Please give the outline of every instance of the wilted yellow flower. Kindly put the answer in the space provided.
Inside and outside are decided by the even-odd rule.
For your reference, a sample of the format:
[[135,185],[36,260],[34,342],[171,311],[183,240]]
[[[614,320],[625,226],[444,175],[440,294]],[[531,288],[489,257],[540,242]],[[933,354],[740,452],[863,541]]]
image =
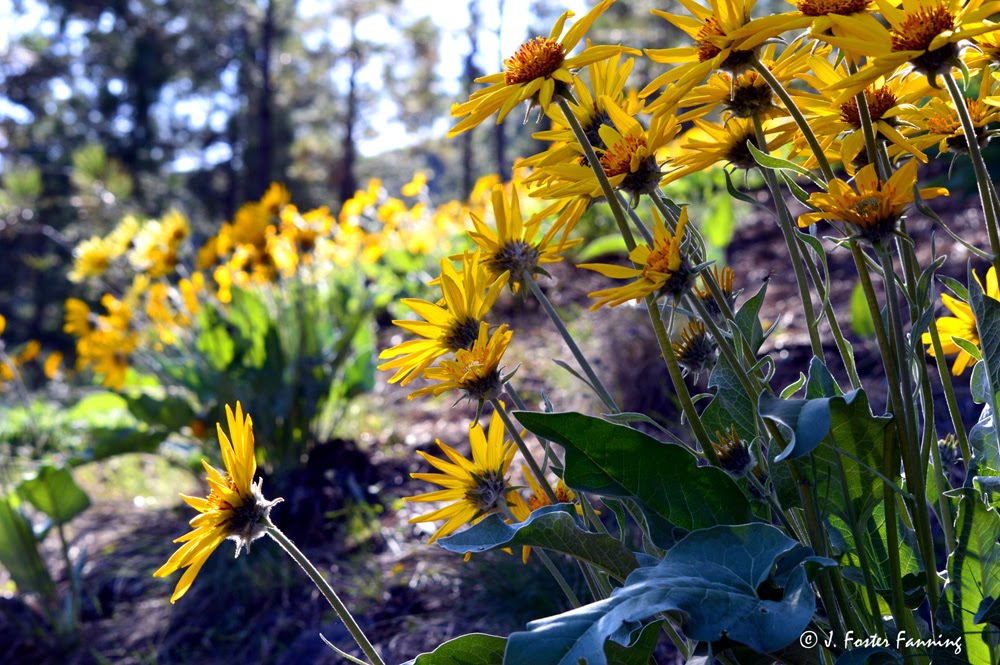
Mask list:
[[230,440],[223,431],[221,424],[216,423],[224,469],[220,471],[203,459],[210,491],[206,498],[181,495],[185,502],[200,513],[190,521],[192,531],[176,539],[174,543],[184,543],[154,575],[158,577],[166,577],[178,570],[186,568],[171,597],[172,604],[187,592],[207,559],[226,538],[236,541],[236,556],[245,545],[248,550],[252,541],[264,535],[266,527],[270,524],[269,515],[271,508],[282,499],[267,502],[261,494],[261,480],[254,481],[257,467],[255,458],[253,424],[249,414],[244,418],[241,404],[237,402],[235,415],[227,404],[226,411]]
[[478,125],[498,111],[498,124],[518,103],[529,100],[540,105],[545,112],[557,96],[571,89],[575,76],[574,71],[587,65],[616,55],[627,49],[620,46],[588,46],[577,56],[567,57],[596,19],[613,4],[615,0],[603,0],[563,34],[565,23],[574,13],[568,10],[560,16],[548,37],[536,37],[524,43],[513,56],[505,59],[503,72],[479,78],[475,81],[491,85],[473,93],[468,101],[456,105],[451,109],[454,117],[467,116],[448,132],[448,136],[453,137]]
[[639,299],[651,294],[679,296],[686,290],[693,276],[692,269],[681,248],[685,229],[688,219],[687,208],[683,208],[674,235],[668,231],[661,217],[654,212],[654,235],[652,248],[648,244],[637,245],[630,253],[629,258],[637,267],[630,267],[608,264],[582,264],[578,267],[595,271],[614,279],[635,279],[630,284],[594,292],[587,295],[598,300],[590,309],[595,310],[605,305],[615,307],[630,300]]
[[429,539],[431,543],[454,532],[463,525],[477,523],[488,515],[497,512],[506,513],[519,496],[508,480],[508,471],[517,450],[513,442],[505,440],[505,428],[499,413],[494,411],[487,436],[478,422],[469,429],[472,459],[468,459],[452,447],[436,439],[437,444],[446,455],[447,461],[417,450],[417,453],[438,472],[432,473],[411,473],[412,478],[436,484],[444,489],[404,498],[408,502],[452,502],[443,508],[410,519],[410,524],[446,520]]

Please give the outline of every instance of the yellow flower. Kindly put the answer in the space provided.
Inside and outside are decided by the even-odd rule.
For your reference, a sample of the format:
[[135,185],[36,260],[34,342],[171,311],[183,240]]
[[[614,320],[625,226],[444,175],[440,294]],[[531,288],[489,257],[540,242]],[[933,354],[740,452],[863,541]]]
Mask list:
[[54,380],[61,374],[61,365],[64,355],[60,352],[56,351],[49,354],[45,361],[43,368],[44,374],[49,380]]
[[536,241],[543,219],[553,211],[551,207],[535,215],[525,222],[520,211],[520,196],[516,186],[512,184],[510,197],[505,196],[504,187],[498,184],[492,191],[492,207],[496,232],[474,213],[470,215],[474,228],[468,232],[471,239],[482,249],[484,266],[496,277],[509,272],[511,288],[516,291],[524,279],[542,271],[540,265],[562,261],[560,251],[579,242],[555,242],[556,235],[561,229],[560,222],[553,224],[540,240]]
[[[809,198],[808,203],[819,211],[800,215],[798,225],[803,228],[820,221],[842,220],[847,222],[864,238],[875,244],[893,232],[908,206],[914,199],[913,191],[916,184],[917,160],[910,160],[893,174],[887,183],[881,182],[873,165],[866,166],[859,171],[855,179],[856,189],[842,180],[834,179],[829,183],[827,191],[814,193]],[[926,188],[919,191],[923,200],[949,194],[946,188]]]
[[182,243],[191,233],[190,225],[185,216],[176,210],[171,210],[160,220],[149,220],[134,238],[134,246],[128,258],[136,270],[145,272],[152,278],[162,277],[172,273],[178,261],[178,254]]
[[574,12],[566,11],[560,16],[548,37],[536,37],[524,43],[514,55],[504,60],[504,71],[475,80],[489,85],[471,95],[468,101],[455,105],[451,111],[453,117],[465,117],[448,132],[449,139],[478,125],[498,111],[498,125],[518,103],[528,100],[538,103],[546,112],[556,96],[571,88],[575,78],[574,71],[587,65],[613,56],[625,51],[640,53],[632,49],[612,45],[589,46],[576,56],[567,57],[596,19],[613,4],[615,0],[603,0],[563,34],[563,27]]
[[[694,127],[686,132],[678,155],[673,159],[672,164],[676,168],[665,175],[661,184],[668,184],[693,173],[707,170],[721,163],[728,164],[740,169],[749,169],[758,166],[747,146],[747,141],[760,148],[753,123],[750,119],[732,118],[722,124],[710,123],[700,119],[694,121]],[[778,147],[782,140],[780,136],[768,140],[768,149],[772,150]],[[766,122],[764,128],[765,134],[775,130]]]
[[[939,334],[943,353],[947,355],[958,354],[952,366],[952,374],[959,377],[967,367],[975,363],[975,359],[966,351],[956,344],[953,338],[965,340],[979,347],[980,341],[975,316],[970,305],[947,294],[942,294],[941,298],[944,305],[955,316],[938,318],[934,324]],[[995,268],[991,267],[987,274],[987,281],[985,289],[974,272],[977,282],[985,295],[996,300],[1000,300],[1000,289]],[[923,333],[921,341],[928,346],[928,352],[931,357],[936,357],[930,333]]]
[[937,75],[951,70],[961,54],[961,44],[970,38],[999,30],[1000,25],[984,21],[1000,8],[997,2],[984,0],[942,0],[936,3],[925,0],[903,0],[898,8],[886,0],[877,0],[881,15],[889,23],[888,28],[871,14],[858,14],[850,16],[830,15],[829,19],[843,31],[838,35],[821,35],[822,39],[855,57],[864,56],[867,60],[863,69],[834,86],[842,95],[841,101],[866,88],[881,76],[889,77],[904,65],[934,80]]
[[735,477],[742,477],[756,470],[756,460],[753,453],[736,431],[735,426],[730,426],[730,430],[724,433],[716,432],[717,442],[711,442],[719,460],[721,467]]
[[379,357],[385,359],[396,358],[379,366],[380,370],[397,370],[388,382],[406,385],[420,376],[438,358],[450,352],[471,348],[478,337],[481,323],[494,304],[508,277],[507,272],[493,278],[480,261],[480,250],[462,256],[462,272],[458,272],[449,260],[441,260],[441,276],[437,281],[442,290],[444,307],[424,300],[409,298],[400,301],[424,320],[394,320],[393,324],[422,338],[403,342],[382,352]]
[[[934,97],[924,106],[920,108],[913,107],[900,114],[900,120],[912,126],[908,139],[920,149],[927,149],[935,145],[940,153],[964,154],[968,152],[968,143],[951,98]],[[993,81],[985,75],[980,84],[980,91],[977,99],[966,99],[965,102],[971,119],[976,131],[976,139],[980,146],[984,147],[989,143],[991,136],[988,132],[988,125],[1000,121],[1000,109],[994,107],[1000,106],[1000,97],[994,98],[989,96],[994,90]],[[889,157],[895,157],[899,152],[891,149]]]
[[756,21],[751,21],[750,14],[756,0],[708,0],[707,6],[692,0],[680,0],[688,14],[678,15],[659,10],[652,10],[653,14],[666,20],[693,39],[693,45],[660,49],[646,49],[645,53],[652,61],[663,64],[677,65],[652,80],[639,94],[644,99],[661,88],[667,88],[649,107],[655,114],[672,114],[678,103],[693,88],[698,85],[713,71],[725,71],[731,74],[737,74],[751,67],[756,54],[756,45],[746,47],[742,46],[746,33],[753,34]]
[[[529,471],[525,465],[521,465],[521,470],[531,492],[531,494],[528,498],[528,504],[531,511],[533,511],[552,504],[546,493],[539,484],[533,473]],[[558,478],[553,489],[555,495],[558,503],[574,503],[576,500],[576,496],[572,489],[566,486],[562,478]],[[582,507],[577,505],[577,512],[582,514]]]
[[733,32],[733,37],[742,40],[742,47],[747,48],[761,44],[770,39],[777,38],[783,33],[810,27],[812,35],[823,35],[829,32],[839,36],[850,36],[850,32],[841,27],[830,18],[832,15],[843,16],[850,16],[869,13],[873,0],[787,0],[797,11],[767,16],[755,20],[749,25]]
[[587,295],[598,300],[590,309],[596,310],[605,305],[614,307],[633,299],[640,299],[650,294],[678,296],[684,292],[692,277],[691,268],[681,249],[685,228],[688,221],[687,207],[681,213],[674,236],[667,230],[661,217],[654,211],[654,242],[652,247],[646,244],[638,245],[631,251],[629,258],[636,267],[628,267],[609,264],[582,264],[578,267],[595,271],[614,279],[634,279],[635,281],[623,286],[593,292]]
[[[866,164],[865,140],[859,107],[855,95],[841,101],[832,101],[835,95],[832,90],[849,76],[845,65],[834,66],[824,56],[810,59],[811,75],[806,77],[819,93],[794,91],[797,104],[803,112],[826,153],[838,152],[830,149],[839,145],[839,155],[848,175],[854,175],[857,166]],[[877,138],[888,142],[897,154],[911,154],[926,163],[927,159],[919,147],[900,131],[907,126],[899,117],[933,91],[923,78],[897,78],[887,79],[879,77],[863,91]],[[793,155],[801,152],[807,155],[806,168],[814,165],[812,152],[792,121],[788,120],[782,128],[796,132],[798,140]]]
[[[717,264],[712,266],[712,272],[722,294],[731,309],[733,308],[737,295],[734,289],[734,272],[728,265],[720,270]],[[721,309],[714,296],[707,286],[703,289],[695,284],[694,291],[696,296],[713,316],[721,313]],[[704,274],[700,279],[704,282]]]
[[409,400],[427,394],[437,396],[452,390],[462,393],[462,397],[478,402],[481,406],[483,402],[499,397],[503,389],[503,383],[510,377],[501,375],[500,363],[512,337],[512,333],[505,324],[498,327],[490,337],[488,323],[482,322],[476,339],[471,348],[456,350],[452,359],[445,359],[438,365],[425,370],[424,377],[437,383],[418,390],[409,395]]
[[74,249],[74,263],[73,268],[69,275],[70,281],[79,282],[89,278],[102,276],[108,269],[113,259],[113,251],[111,246],[101,238],[96,235],[78,244]]
[[411,181],[404,185],[401,189],[401,195],[409,197],[416,197],[425,189],[428,181],[428,177],[426,172],[422,170],[417,170],[413,175]]
[[[601,165],[612,186],[626,192],[635,199],[642,194],[650,193],[658,189],[662,175],[656,155],[679,131],[679,126],[673,116],[654,116],[647,129],[609,97],[601,97],[604,108],[613,125],[601,124],[597,131],[604,149],[598,150]],[[549,198],[584,196],[595,198],[602,196],[601,185],[590,166],[583,162],[538,167],[546,177],[546,183],[534,191],[533,195]]]
[[89,306],[84,302],[76,298],[68,298],[65,303],[65,324],[63,330],[67,333],[77,337],[82,337],[88,334],[91,329]]
[[451,502],[447,506],[410,519],[410,524],[446,520],[429,539],[431,543],[454,532],[463,525],[477,523],[488,515],[496,512],[505,513],[513,507],[514,497],[521,498],[507,480],[508,471],[517,450],[513,442],[505,440],[505,428],[499,413],[495,411],[491,419],[488,436],[484,433],[482,425],[477,423],[470,428],[471,460],[438,439],[436,442],[446,456],[447,460],[417,451],[437,472],[433,473],[411,473],[412,478],[439,485],[442,489],[411,497],[403,497],[406,502]]
[[187,592],[203,565],[224,539],[231,538],[236,542],[236,555],[239,555],[243,546],[249,547],[252,541],[264,535],[271,508],[282,499],[267,502],[261,494],[261,480],[254,481],[257,467],[255,458],[253,424],[249,414],[244,418],[241,404],[237,402],[235,415],[228,404],[226,410],[230,440],[223,431],[221,424],[217,423],[217,431],[225,470],[220,471],[203,459],[210,491],[206,498],[181,495],[185,502],[200,513],[190,521],[192,531],[176,539],[175,543],[184,543],[153,576],[165,577],[183,568],[187,568],[179,581],[171,598],[173,604]]

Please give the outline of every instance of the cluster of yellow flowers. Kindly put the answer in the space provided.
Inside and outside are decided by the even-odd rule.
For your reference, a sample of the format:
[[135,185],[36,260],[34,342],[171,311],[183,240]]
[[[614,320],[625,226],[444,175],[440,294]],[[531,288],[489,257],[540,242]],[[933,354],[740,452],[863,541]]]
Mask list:
[[[37,340],[30,340],[21,346],[20,350],[12,355],[8,354],[5,343],[2,337],[6,329],[6,318],[0,314],[0,393],[4,390],[7,385],[17,379],[24,366],[37,360],[41,352],[41,343]],[[50,352],[42,364],[42,370],[46,378],[55,379],[60,375],[63,356],[60,352]]]
[[[629,245],[631,265],[587,264],[580,266],[629,283],[593,292],[594,309],[647,298],[691,296],[716,308],[733,306],[733,271],[703,271],[698,232],[688,223],[687,209],[672,207],[659,188],[693,173],[713,168],[752,169],[772,153],[820,188],[810,195],[798,188],[811,210],[797,218],[800,228],[825,220],[847,236],[878,248],[895,233],[913,201],[949,195],[943,187],[917,189],[917,170],[932,149],[960,157],[989,142],[1000,114],[1000,24],[990,21],[1000,3],[981,0],[878,0],[789,0],[793,11],[754,18],[754,0],[681,0],[685,13],[652,12],[690,37],[687,46],[645,50],[646,58],[669,67],[639,91],[628,86],[637,50],[624,45],[593,45],[583,35],[615,0],[604,0],[567,29],[572,12],[563,13],[548,36],[528,40],[504,64],[503,71],[477,80],[487,85],[451,111],[459,120],[448,136],[467,132],[495,115],[498,123],[521,102],[540,107],[553,126],[533,136],[551,145],[517,165],[531,170],[518,185],[494,190],[492,221],[473,216],[469,235],[478,249],[442,262],[439,301],[403,300],[420,320],[396,321],[397,326],[417,336],[384,352],[382,369],[396,371],[389,381],[404,384],[422,378],[430,383],[410,396],[454,392],[479,403],[496,403],[507,381],[500,365],[513,333],[505,323],[494,327],[484,321],[504,284],[538,290],[533,278],[577,241],[570,237],[579,218],[595,201],[604,200],[621,212],[647,194],[655,205],[652,234],[632,215],[646,243]],[[443,474],[417,475],[446,488],[411,500],[455,500],[449,507],[415,519],[419,521],[447,520],[435,538],[493,512],[509,513],[521,500],[505,479],[510,460],[476,451],[474,439],[472,463],[442,443],[450,462],[424,457]],[[670,347],[685,371],[701,371],[716,353],[704,325],[689,325]],[[960,374],[972,358],[950,340],[954,334],[977,343],[974,318],[967,304],[944,300],[957,318],[940,320],[945,353],[960,353],[953,370]],[[961,67],[979,88],[974,98],[966,98],[951,73]],[[526,223],[520,212],[522,194],[544,201]],[[995,295],[996,276],[990,271],[988,293]],[[619,221],[627,243],[631,240],[627,222]]]
[[374,265],[384,254],[397,249],[416,256],[447,251],[465,216],[482,212],[496,176],[481,178],[468,202],[452,201],[434,208],[428,201],[426,172],[417,172],[401,193],[413,203],[387,195],[381,180],[374,179],[343,205],[336,219],[326,206],[302,212],[292,203],[286,186],[273,183],[259,200],[242,204],[231,222],[226,222],[196,250],[190,247],[191,225],[183,214],[173,210],[160,220],[141,221],[132,215],[124,218],[106,237],[92,237],[77,246],[71,277],[74,281],[101,280],[113,285],[130,277],[132,282],[120,297],[107,292],[99,301],[105,313],[92,312],[89,305],[76,297],[67,300],[64,330],[77,338],[77,370],[91,369],[101,376],[106,387],[121,388],[134,353],[150,343],[155,350],[177,343],[184,331],[189,331],[207,296],[223,304],[231,302],[233,287],[273,284],[292,277],[315,283],[338,267]]

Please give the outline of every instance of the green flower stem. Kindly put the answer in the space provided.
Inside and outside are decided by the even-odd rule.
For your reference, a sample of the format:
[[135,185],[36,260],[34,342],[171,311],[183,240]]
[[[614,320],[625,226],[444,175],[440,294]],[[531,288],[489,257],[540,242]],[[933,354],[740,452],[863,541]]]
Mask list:
[[63,524],[59,523],[56,528],[60,543],[61,551],[64,561],[66,576],[70,584],[69,611],[69,623],[67,627],[69,636],[76,636],[79,626],[81,591],[79,583],[79,577],[74,571],[68,542]]
[[[514,386],[509,381],[504,384],[505,391],[512,401],[517,409],[523,411],[527,411],[528,407]],[[537,435],[534,435],[542,445],[544,451],[542,463],[540,467],[544,473],[548,470],[548,463],[551,452],[551,442],[544,438]]]
[[558,103],[585,155],[598,181],[629,251],[635,248],[636,244],[631,232],[623,209],[593,147],[567,101],[561,95],[558,99]]
[[558,500],[546,478],[520,434],[519,428],[511,419],[504,406],[499,400],[494,398],[490,400],[490,403],[502,419],[508,433],[514,441],[546,496],[553,505],[557,504]]
[[936,322],[932,321],[928,328],[931,339],[940,380],[943,388],[956,438],[959,444],[962,455],[967,469],[972,459],[971,450],[962,419],[950,372],[940,339],[940,335],[937,329]]
[[[530,550],[539,559],[549,572],[568,600],[573,608],[579,608],[582,604],[565,577],[545,551],[540,548],[535,547]],[[513,514],[508,506],[503,505],[501,509],[503,514],[509,519],[516,523],[518,520]]]
[[627,213],[633,224],[639,231],[646,243],[651,247],[654,245],[654,237],[646,225],[642,221],[636,212],[624,199],[623,194],[619,191],[615,193],[618,198],[619,204]]
[[676,394],[681,404],[683,414],[687,419],[706,458],[713,466],[721,466],[709,436],[693,403],[675,354],[672,347],[669,335],[662,320],[655,296],[651,294],[646,297],[647,310],[651,321]]
[[699,298],[688,296],[686,300],[689,308],[697,313],[710,332],[727,363],[736,371],[738,381],[746,394],[753,400],[764,388],[745,369],[736,354],[731,344],[730,338],[725,335]]
[[[876,247],[877,253],[881,261],[888,305],[892,340],[898,365],[904,368],[902,372],[903,383],[902,388],[904,411],[908,436],[906,440],[901,441],[900,450],[906,477],[907,488],[914,496],[913,515],[919,547],[926,571],[935,569],[935,556],[925,493],[926,474],[921,461],[916,429],[916,417],[909,400],[905,396],[914,394],[908,359],[892,260],[888,250],[882,247]],[[939,591],[935,575],[927,574],[927,592],[932,618],[936,613],[939,596]]]
[[975,128],[968,110],[965,97],[950,70],[941,74],[950,94],[965,135],[979,190],[993,257],[993,265],[1000,274],[1000,221],[998,221],[998,213],[992,193],[993,186],[976,136]]
[[827,295],[826,289],[821,275],[814,261],[809,258],[810,248],[800,241],[801,248],[806,258],[805,264],[822,303],[822,308],[825,314],[833,336],[853,389],[861,388],[862,384],[857,369],[853,352],[843,333],[835,309]]
[[834,177],[834,173],[816,136],[809,124],[787,91],[769,69],[758,58],[754,57],[753,66],[759,75],[766,81],[773,92],[781,101],[802,133],[813,152],[825,180],[830,182]]
[[[794,234],[791,218],[782,198],[774,173],[768,169],[762,167],[760,170],[764,178],[778,212],[779,226],[789,252],[806,320],[812,351],[814,355],[823,360],[824,356],[815,313],[813,309],[812,300],[803,266],[804,259],[799,251],[798,241]],[[755,114],[753,119],[759,148],[762,152],[767,153],[767,144],[759,114]]]
[[525,271],[523,279],[558,331],[591,384],[598,396],[608,409],[615,413],[619,413],[620,409],[614,399],[599,378],[561,319],[557,311],[530,274]]
[[285,551],[303,570],[307,574],[335,611],[365,655],[373,665],[385,665],[385,663],[352,616],[348,608],[341,600],[335,591],[311,562],[283,532],[268,519],[264,522],[267,534],[281,546]]

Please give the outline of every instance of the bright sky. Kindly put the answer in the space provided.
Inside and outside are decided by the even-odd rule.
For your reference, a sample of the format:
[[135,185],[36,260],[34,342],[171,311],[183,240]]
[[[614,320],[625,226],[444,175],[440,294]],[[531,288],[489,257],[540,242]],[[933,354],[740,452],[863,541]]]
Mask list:
[[[448,0],[437,2],[425,0],[403,0],[403,19],[414,19],[429,15],[440,31],[440,62],[437,69],[446,93],[458,94],[464,59],[470,47],[465,32],[469,20],[467,0]],[[482,2],[482,31],[479,36],[480,68],[487,72],[499,71],[501,57],[512,54],[525,39],[531,20],[530,0],[506,0],[503,17],[498,14],[499,2]],[[359,150],[364,155],[369,156],[444,135],[451,123],[448,118],[441,118],[432,126],[417,134],[408,133],[401,123],[390,122],[391,108],[387,102],[374,113],[385,115],[379,135],[359,140]],[[0,24],[6,28],[0,31],[0,56],[8,51],[12,36],[34,29],[45,16],[44,7],[32,0],[22,0],[21,13],[15,12],[13,0],[0,0]],[[175,91],[166,88],[161,99],[160,115],[179,114],[189,116],[195,124],[208,123],[215,125],[226,122],[223,114],[210,114],[209,100],[177,99]],[[229,157],[225,150],[213,151],[196,156],[181,157],[173,166],[182,171],[202,165],[204,161],[217,162]],[[361,38],[378,41],[388,34],[385,17],[372,17],[358,26]],[[23,109],[0,100],[0,116],[10,117],[19,122],[31,122],[30,115]],[[298,11],[305,16],[329,11],[329,5],[323,0],[299,0]],[[328,37],[335,44],[345,44],[349,38],[346,22],[336,22]],[[585,0],[567,0],[564,5],[581,15],[591,3]],[[372,66],[363,74],[373,80],[380,75],[381,66]],[[331,85],[339,85],[344,79],[341,72],[331,72]],[[496,32],[502,21],[502,44],[497,43]]]

